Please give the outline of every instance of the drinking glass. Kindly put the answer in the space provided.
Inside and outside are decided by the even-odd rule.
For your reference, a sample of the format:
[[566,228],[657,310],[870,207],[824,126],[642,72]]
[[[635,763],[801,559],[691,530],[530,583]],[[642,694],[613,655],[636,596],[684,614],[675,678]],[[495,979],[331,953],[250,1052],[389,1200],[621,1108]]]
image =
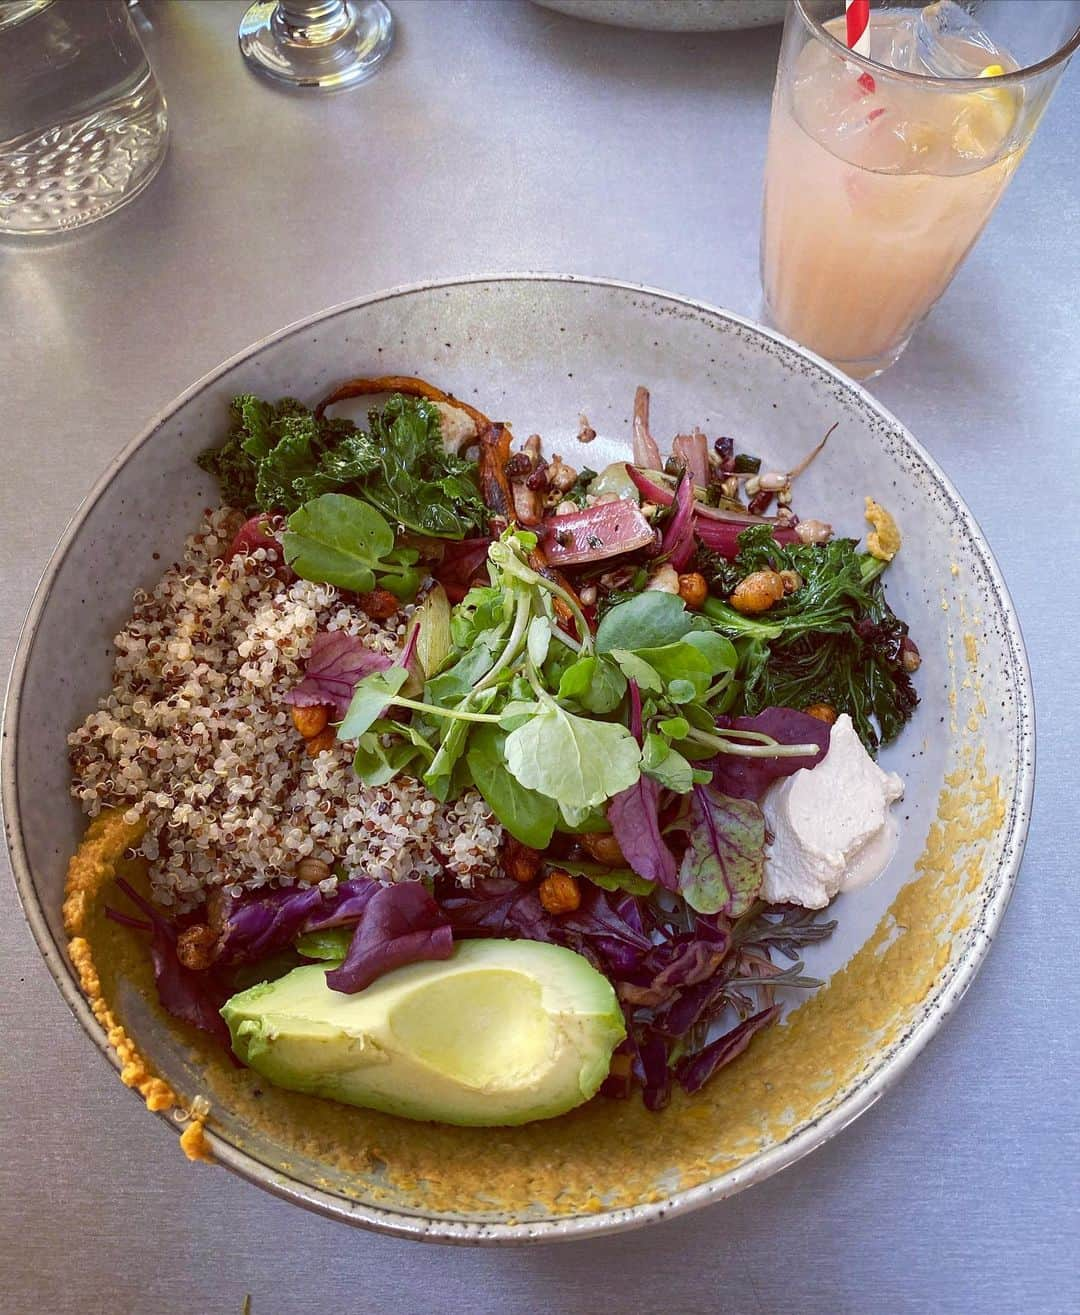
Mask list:
[[0,0],[0,233],[47,234],[75,228],[105,216],[137,196],[157,173],[168,147],[167,107],[123,0]]
[[258,72],[291,85],[332,90],[352,86],[370,77],[388,53],[393,41],[393,17],[384,0],[258,0],[244,15],[239,32],[240,47],[249,64]]
[[920,322],[943,293],[1010,182],[1068,60],[1080,44],[1080,0],[943,0],[920,9],[889,0],[875,0],[870,15],[871,58],[857,55],[844,46],[844,0],[792,0],[787,16],[774,92],[766,168],[760,267],[767,314],[780,331],[815,350],[859,380],[872,378],[897,360]]

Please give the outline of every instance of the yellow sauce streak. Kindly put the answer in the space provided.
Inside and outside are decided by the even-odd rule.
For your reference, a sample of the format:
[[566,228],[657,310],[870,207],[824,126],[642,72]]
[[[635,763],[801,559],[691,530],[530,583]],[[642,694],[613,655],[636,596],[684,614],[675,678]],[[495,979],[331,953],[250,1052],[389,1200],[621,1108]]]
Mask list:
[[[157,1075],[119,1021],[107,1000],[97,962],[113,964],[119,959],[103,932],[112,925],[102,916],[98,898],[117,874],[126,851],[138,843],[143,833],[143,823],[126,823],[121,812],[107,811],[92,821],[77,851],[69,863],[63,908],[64,927],[68,937],[68,954],[78,974],[80,985],[121,1064],[120,1080],[140,1093],[151,1111],[168,1110],[179,1102],[173,1088]],[[181,1145],[190,1159],[213,1160],[203,1132],[204,1118],[193,1119],[181,1138]],[[91,942],[102,948],[97,958]],[[145,947],[140,946],[142,960],[146,961]]]

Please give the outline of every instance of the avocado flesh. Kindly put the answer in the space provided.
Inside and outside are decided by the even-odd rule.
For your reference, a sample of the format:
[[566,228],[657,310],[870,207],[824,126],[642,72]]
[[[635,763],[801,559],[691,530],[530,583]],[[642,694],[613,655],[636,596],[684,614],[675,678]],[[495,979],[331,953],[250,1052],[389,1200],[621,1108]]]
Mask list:
[[222,1009],[238,1057],[276,1085],[415,1119],[479,1126],[511,1125],[558,1116],[592,1097],[607,1074],[612,1052],[625,1035],[622,1015],[612,985],[580,955],[560,947],[530,940],[459,941],[450,960],[415,964],[391,971],[354,996],[332,991],[325,982],[326,963],[306,965],[232,997]]

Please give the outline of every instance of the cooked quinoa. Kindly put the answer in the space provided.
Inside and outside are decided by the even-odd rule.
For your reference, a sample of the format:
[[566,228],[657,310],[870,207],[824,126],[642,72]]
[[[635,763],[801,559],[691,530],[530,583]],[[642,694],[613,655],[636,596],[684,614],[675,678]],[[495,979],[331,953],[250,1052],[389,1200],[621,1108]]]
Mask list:
[[[70,737],[74,795],[91,818],[107,807],[123,807],[128,821],[146,820],[140,852],[148,861],[153,895],[163,905],[182,911],[200,904],[210,888],[221,887],[233,894],[263,886],[300,884],[295,867],[305,857],[319,858],[343,875],[398,880],[452,872],[465,883],[495,870],[502,831],[479,795],[471,790],[453,804],[440,804],[416,781],[401,777],[383,787],[367,787],[354,776],[349,748],[337,744],[312,758],[295,729],[284,696],[300,679],[317,630],[346,630],[387,655],[400,651],[405,631],[404,612],[382,624],[344,603],[334,587],[300,580],[284,585],[265,549],[222,561],[242,516],[226,508],[209,513],[152,593],[136,591],[132,618],[117,637],[112,691]],[[328,890],[336,878],[319,883]]]

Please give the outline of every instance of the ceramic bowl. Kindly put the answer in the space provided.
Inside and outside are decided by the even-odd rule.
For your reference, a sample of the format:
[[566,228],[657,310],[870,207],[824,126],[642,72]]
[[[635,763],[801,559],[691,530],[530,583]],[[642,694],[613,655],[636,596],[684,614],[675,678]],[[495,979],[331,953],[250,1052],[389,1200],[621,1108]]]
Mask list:
[[[129,614],[132,589],[153,585],[215,494],[192,457],[222,434],[229,397],[240,392],[314,400],[346,376],[394,372],[422,375],[545,441],[579,466],[626,447],[635,385],[651,387],[654,432],[667,436],[696,423],[787,469],[836,423],[829,448],[800,481],[799,505],[831,520],[839,532],[861,537],[863,496],[870,493],[894,511],[906,541],[888,576],[889,598],[911,626],[923,656],[917,716],[881,761],[907,780],[899,853],[878,883],[836,901],[837,933],[808,954],[808,970],[828,984],[693,1098],[679,1098],[659,1117],[635,1102],[595,1102],[555,1122],[496,1132],[419,1125],[271,1090],[252,1097],[253,1077],[201,1052],[125,977],[116,984],[116,1008],[151,1061],[186,1100],[202,1092],[211,1100],[210,1141],[217,1160],[263,1187],[340,1219],[410,1237],[472,1243],[555,1240],[632,1227],[716,1201],[789,1165],[845,1126],[896,1080],[954,1008],[987,951],[1018,874],[1033,786],[1034,735],[1028,671],[1016,617],[991,552],[959,496],[927,452],[869,394],[799,347],[737,316],[677,296],[607,281],[523,274],[410,287],[344,304],[281,331],[226,362],[179,397],[118,456],[74,518],[44,575],[20,642],[6,708],[2,795],[12,859],[27,919],[60,990],[94,1043],[117,1064],[67,962],[60,908],[66,865],[83,827],[69,795],[65,737],[110,686],[110,639]],[[601,436],[590,451],[576,446],[581,411]]]
[[744,29],[782,23],[788,0],[533,0],[540,6],[571,16],[608,25],[667,32],[703,32]]

